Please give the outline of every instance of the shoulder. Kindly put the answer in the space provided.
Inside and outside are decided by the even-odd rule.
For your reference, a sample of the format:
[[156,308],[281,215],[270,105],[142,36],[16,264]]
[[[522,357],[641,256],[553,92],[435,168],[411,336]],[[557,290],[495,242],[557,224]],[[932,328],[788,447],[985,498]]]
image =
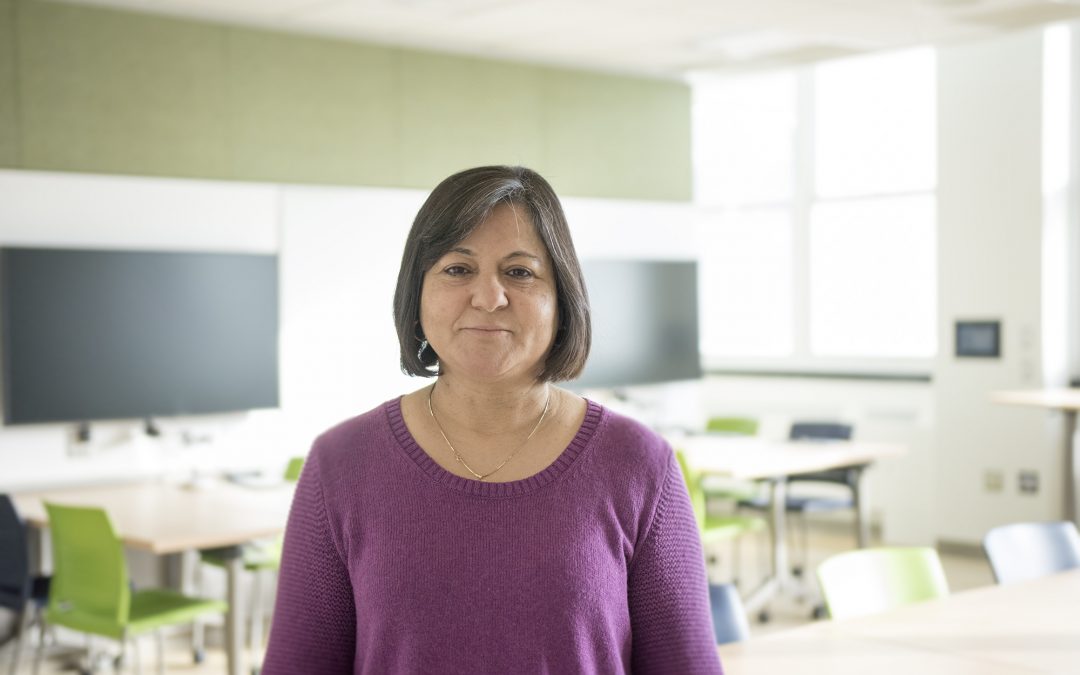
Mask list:
[[651,482],[660,482],[667,472],[672,460],[673,452],[669,443],[660,435],[639,421],[606,408],[601,408],[601,419],[597,434],[597,454],[601,462],[613,464],[612,469],[621,472],[630,472],[638,475]]
[[[393,442],[392,418],[393,412],[397,407],[397,400],[390,400],[362,414],[343,421],[322,432],[314,441],[308,460],[318,469],[320,479],[322,483],[335,482],[332,478],[355,473],[355,469],[372,448],[383,446]],[[396,416],[400,419],[400,413]]]

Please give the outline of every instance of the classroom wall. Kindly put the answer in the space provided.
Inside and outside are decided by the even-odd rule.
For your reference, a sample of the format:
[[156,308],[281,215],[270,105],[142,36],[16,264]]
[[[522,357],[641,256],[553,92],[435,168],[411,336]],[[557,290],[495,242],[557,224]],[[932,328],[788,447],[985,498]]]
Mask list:
[[[939,353],[934,372],[937,430],[936,500],[939,538],[977,543],[988,528],[1009,521],[1062,518],[1061,421],[1059,414],[993,404],[988,395],[994,390],[1042,387],[1042,239],[1041,132],[1042,30],[1032,30],[988,40],[945,47],[939,51],[939,236]],[[1002,359],[957,359],[953,354],[956,319],[998,319],[1002,320]],[[1037,495],[1019,493],[1018,471],[1037,470],[1041,480]],[[1003,471],[1006,483],[1002,492],[988,492],[984,485],[986,471]]]
[[478,59],[34,0],[0,0],[0,167],[56,171],[204,178],[249,181],[429,189],[440,179],[461,168],[488,163],[520,163],[538,169],[562,194],[595,197],[688,201],[691,188],[689,89],[684,83]]

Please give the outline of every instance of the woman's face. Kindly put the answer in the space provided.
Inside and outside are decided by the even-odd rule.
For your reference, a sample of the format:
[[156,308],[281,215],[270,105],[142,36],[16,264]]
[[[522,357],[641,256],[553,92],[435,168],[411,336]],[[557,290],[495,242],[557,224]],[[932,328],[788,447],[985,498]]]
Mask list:
[[550,258],[526,211],[515,205],[499,204],[473,232],[435,263],[425,274],[421,293],[420,318],[424,335],[439,357],[441,372],[455,376],[492,381],[519,377],[533,381],[540,373],[557,329],[557,301],[554,271]]

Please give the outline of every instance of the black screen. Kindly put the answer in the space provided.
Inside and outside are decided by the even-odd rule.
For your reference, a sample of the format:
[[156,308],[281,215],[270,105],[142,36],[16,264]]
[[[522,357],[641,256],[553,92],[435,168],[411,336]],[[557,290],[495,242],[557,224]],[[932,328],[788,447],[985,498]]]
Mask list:
[[3,340],[4,415],[6,424],[131,418],[233,411],[278,406],[278,264],[273,255],[8,248],[0,249],[0,328]]
[[699,352],[697,281],[697,265],[690,261],[585,260],[582,264],[592,315],[593,342],[589,359],[582,376],[572,384],[576,388],[621,386],[700,378],[702,373]]

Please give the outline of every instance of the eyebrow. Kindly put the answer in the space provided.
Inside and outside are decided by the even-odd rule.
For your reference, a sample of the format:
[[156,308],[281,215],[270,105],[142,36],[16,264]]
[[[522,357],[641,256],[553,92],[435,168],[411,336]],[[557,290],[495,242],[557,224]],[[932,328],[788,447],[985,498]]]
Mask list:
[[[522,257],[531,259],[542,263],[542,259],[538,256],[528,252],[520,250],[511,253],[503,257],[503,260],[507,260]],[[463,247],[454,247],[448,252],[453,253],[457,253],[471,257],[475,257],[476,254],[471,250]]]

